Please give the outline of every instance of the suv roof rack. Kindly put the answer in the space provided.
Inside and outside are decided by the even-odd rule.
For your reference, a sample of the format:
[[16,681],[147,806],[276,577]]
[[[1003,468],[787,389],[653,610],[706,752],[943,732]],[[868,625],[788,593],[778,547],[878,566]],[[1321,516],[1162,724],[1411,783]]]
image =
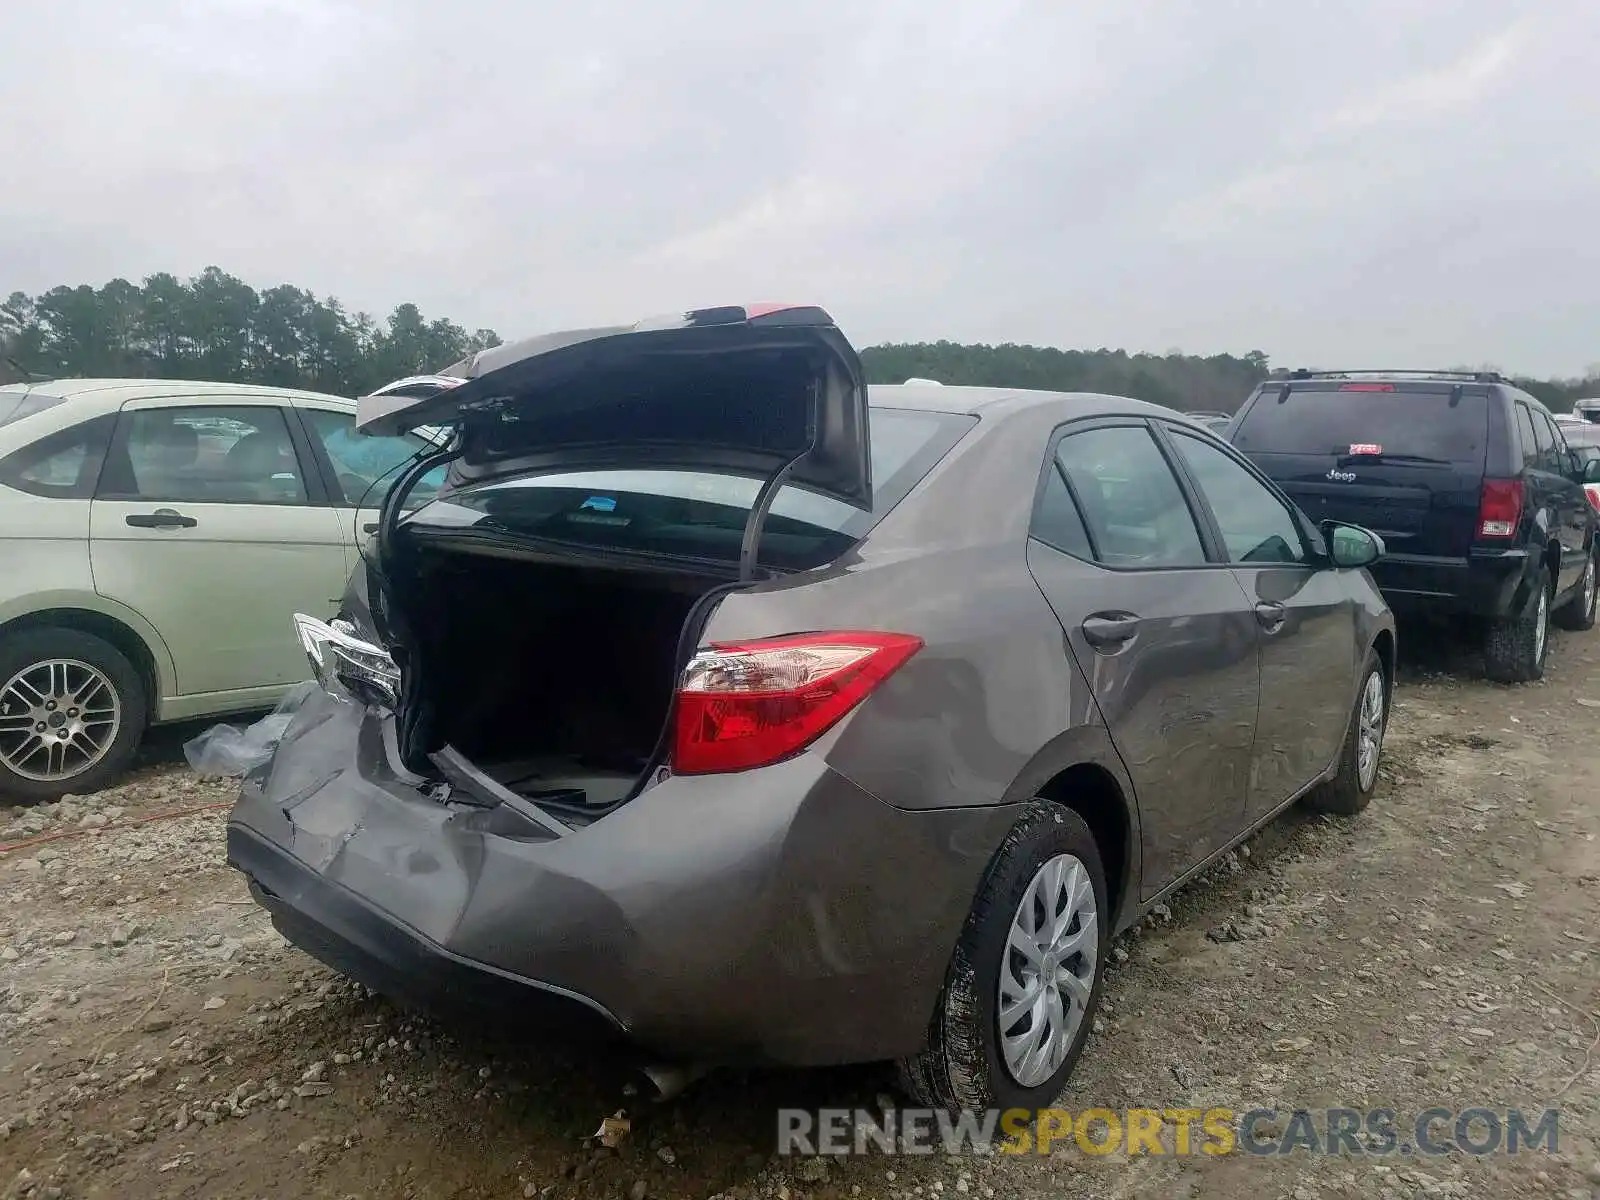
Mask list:
[[1492,383],[1511,383],[1509,379],[1494,371],[1430,370],[1404,369],[1367,369],[1317,370],[1302,368],[1289,371],[1286,377],[1291,380],[1373,378],[1395,378]]

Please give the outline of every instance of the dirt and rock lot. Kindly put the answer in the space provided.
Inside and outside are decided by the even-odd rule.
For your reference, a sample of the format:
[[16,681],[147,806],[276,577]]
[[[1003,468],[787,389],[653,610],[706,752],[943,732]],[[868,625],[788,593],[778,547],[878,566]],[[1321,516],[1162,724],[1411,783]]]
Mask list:
[[[1290,813],[1114,948],[1104,1008],[1064,1105],[1085,1107],[1375,1108],[1561,1108],[1559,1149],[1508,1156],[1086,1156],[1069,1139],[1050,1156],[871,1156],[829,1163],[774,1157],[777,1107],[879,1107],[890,1082],[881,1069],[716,1074],[665,1105],[628,1095],[621,1067],[521,1037],[418,1019],[341,980],[280,940],[221,855],[229,787],[187,773],[171,736],[123,787],[33,810],[0,808],[0,844],[32,842],[0,855],[0,1196],[71,1197],[707,1197],[789,1200],[1170,1196],[1241,1197],[1553,1196],[1600,1200],[1600,649],[1600,632],[1560,636],[1544,683],[1512,689],[1480,683],[1469,658],[1415,643],[1398,692],[1381,792],[1367,814],[1351,822]],[[618,1108],[632,1121],[630,1135],[613,1150],[586,1139]]]

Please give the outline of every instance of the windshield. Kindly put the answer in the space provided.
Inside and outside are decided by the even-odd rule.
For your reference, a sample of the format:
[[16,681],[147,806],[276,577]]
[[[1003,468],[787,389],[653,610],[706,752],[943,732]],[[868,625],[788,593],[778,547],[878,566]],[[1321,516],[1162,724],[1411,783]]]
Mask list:
[[0,428],[37,413],[56,406],[64,402],[64,397],[23,390],[14,391],[4,390],[0,392]]
[[[590,471],[522,477],[457,492],[420,510],[406,524],[423,530],[470,529],[534,536],[591,545],[737,561],[745,523],[762,484],[759,479],[704,472],[647,469]],[[873,408],[868,411],[874,503],[871,513],[791,485],[779,491],[763,529],[760,558],[763,563],[800,569],[834,560],[898,503],[975,422],[973,417],[945,413]]]
[[1450,387],[1435,389],[1398,387],[1392,391],[1343,390],[1337,387],[1313,388],[1291,388],[1283,399],[1269,390],[1258,398],[1234,430],[1231,441],[1244,452],[1339,457],[1354,454],[1380,454],[1385,457],[1452,463],[1483,462],[1487,433],[1487,395],[1462,390],[1453,400]]

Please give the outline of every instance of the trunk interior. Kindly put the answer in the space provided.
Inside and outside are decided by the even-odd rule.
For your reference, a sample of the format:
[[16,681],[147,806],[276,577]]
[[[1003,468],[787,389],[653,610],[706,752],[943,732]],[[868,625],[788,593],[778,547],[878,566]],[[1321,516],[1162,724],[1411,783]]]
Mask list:
[[508,549],[413,546],[407,556],[403,603],[419,649],[420,696],[406,698],[412,733],[408,745],[426,755],[450,745],[482,772],[519,795],[582,816],[582,810],[602,809],[625,799],[657,753],[681,667],[679,637],[698,599],[727,579],[540,561]]

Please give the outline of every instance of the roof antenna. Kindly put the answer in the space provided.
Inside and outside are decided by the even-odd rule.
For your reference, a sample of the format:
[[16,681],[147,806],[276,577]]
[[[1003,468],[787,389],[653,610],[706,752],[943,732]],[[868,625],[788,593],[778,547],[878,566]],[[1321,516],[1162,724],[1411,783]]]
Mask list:
[[24,367],[13,357],[7,356],[5,362],[26,381],[49,382],[55,377],[31,371]]

